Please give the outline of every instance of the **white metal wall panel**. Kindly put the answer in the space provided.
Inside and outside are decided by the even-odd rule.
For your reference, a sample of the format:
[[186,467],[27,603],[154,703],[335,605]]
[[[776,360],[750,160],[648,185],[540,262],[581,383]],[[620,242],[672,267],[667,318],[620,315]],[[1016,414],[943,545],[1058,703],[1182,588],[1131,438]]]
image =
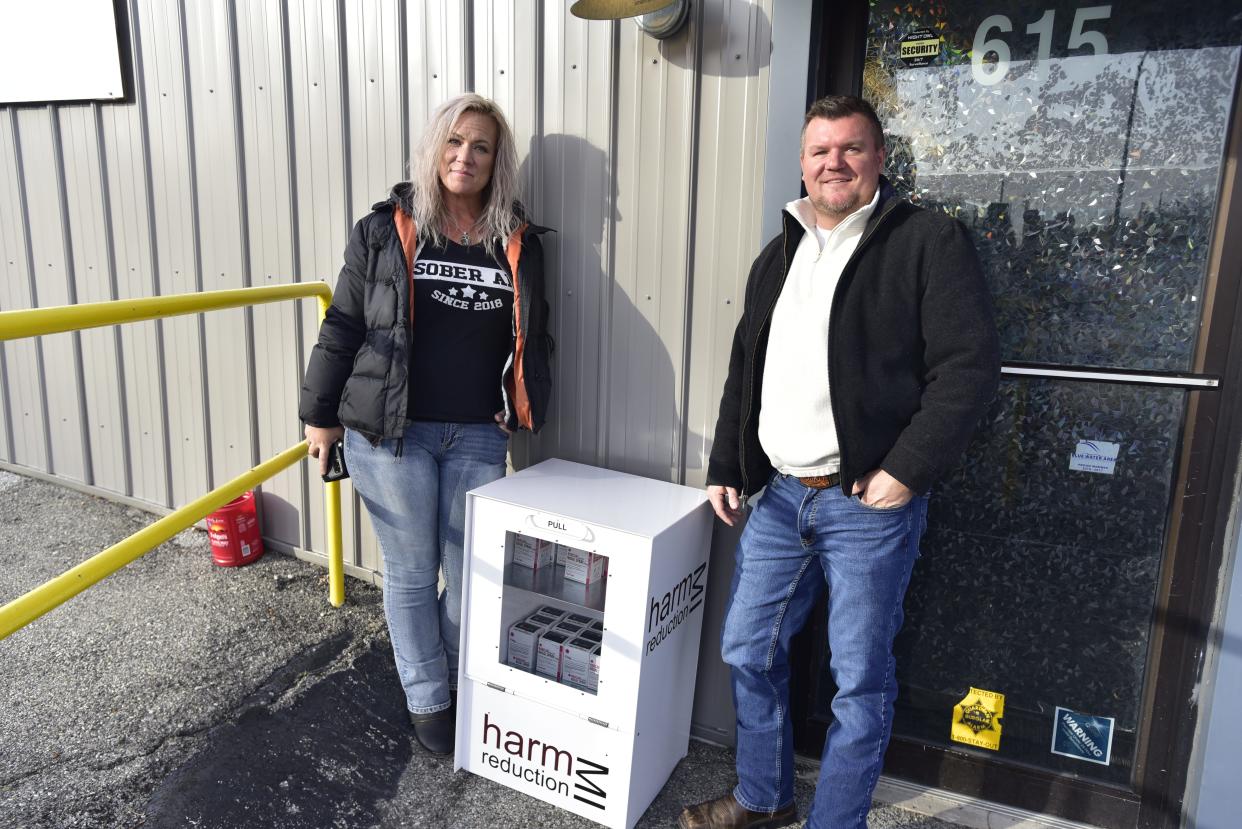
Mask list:
[[[103,155],[106,172],[106,194],[118,298],[150,297],[155,283],[155,249],[148,186],[151,169],[144,129],[145,89],[138,78],[135,106],[97,106],[103,138]],[[163,322],[127,324],[118,328],[123,357],[124,397],[127,414],[130,479],[131,490],[127,494],[144,501],[167,506],[172,504],[169,482],[169,462],[166,446],[166,402],[161,361]],[[138,41],[142,33],[137,31],[134,39]]]
[[[4,343],[0,343],[0,461],[12,462],[13,452],[11,446],[13,437],[9,422],[10,402],[9,398],[7,360]],[[8,266],[2,266],[0,270],[0,277],[6,278],[10,275]],[[3,310],[4,293],[0,291],[0,310]]]
[[404,5],[407,16],[407,99],[409,103],[410,131],[411,141],[420,135],[432,111],[445,100],[466,90],[468,85],[471,48],[467,41],[466,22],[469,0],[427,0]]
[[[0,241],[3,245],[5,278],[0,286],[0,309],[14,310],[32,307],[30,264],[25,234],[27,221],[23,203],[16,112],[10,109],[0,121]],[[13,445],[13,462],[42,470],[48,469],[44,398],[40,373],[41,341],[28,339],[5,343],[5,392],[9,404],[11,437]]]
[[[157,0],[136,0],[143,31],[143,81],[146,91],[155,236],[155,272],[159,295],[198,291],[197,213],[191,176],[193,172],[181,5]],[[176,317],[162,322],[165,360],[164,392],[166,396],[169,426],[168,440],[172,504],[184,504],[206,491],[209,475],[203,438],[206,433],[203,376],[202,319],[194,317]]]
[[[240,0],[236,9],[239,101],[242,118],[242,142],[250,285],[266,285],[290,283],[296,273],[293,238],[294,222],[290,167],[289,114],[283,24],[284,4],[278,0]],[[254,376],[257,444],[250,462],[255,463],[274,455],[301,439],[297,413],[298,378],[301,370],[298,322],[301,311],[296,304],[283,303],[257,306],[253,311],[253,351],[249,356]],[[305,464],[286,470],[262,486],[261,506],[264,534],[292,547],[302,546],[303,489],[307,485]]]
[[810,30],[815,0],[786,0],[778,6],[772,2],[770,27],[773,46],[764,84],[760,91],[767,113],[767,130],[764,138],[763,191],[760,239],[770,239],[781,230],[780,214],[784,205],[801,191],[801,167],[788,161],[799,156],[802,121],[806,108],[810,43],[806,33]]
[[[736,323],[740,313],[749,266],[766,240],[760,237],[767,121],[768,80],[771,51],[771,16],[774,0],[753,3],[742,0],[725,0],[702,6],[702,60],[694,250],[694,286],[690,338],[686,424],[685,484],[696,486],[705,484],[707,463]],[[796,157],[783,160],[796,169]]]
[[521,440],[515,441],[515,463],[553,456],[598,465],[603,457],[608,409],[604,388],[611,293],[612,226],[618,210],[613,202],[612,117],[614,34],[618,24],[585,21],[570,15],[567,4],[546,4],[541,52],[543,56],[542,133],[533,139],[528,158],[528,202],[535,220],[557,231],[543,237],[551,312],[551,332],[557,345],[552,364],[555,378],[547,426],[540,435],[529,440],[529,453]]
[[[249,285],[242,228],[244,189],[248,183],[241,166],[236,96],[257,95],[270,100],[273,91],[260,82],[247,90],[236,87],[234,52],[236,41],[228,0],[201,0],[186,6],[187,104],[191,109],[191,144],[194,160],[193,196],[198,210],[199,279],[203,290],[237,289]],[[206,377],[200,378],[207,405],[203,437],[209,463],[208,488],[221,483],[254,465],[251,429],[254,415],[250,392],[251,340],[248,313],[240,309],[207,314],[202,317]]]
[[[295,175],[292,185],[297,221],[299,277],[301,281],[323,280],[334,285],[348,231],[354,219],[349,212],[345,168],[341,38],[334,0],[295,4],[289,10],[290,113]],[[317,311],[307,311],[306,322],[313,323]],[[314,341],[313,331],[307,343]]]
[[405,177],[401,60],[402,38],[399,7],[395,0],[347,0],[345,7],[346,77],[349,107],[348,126],[349,167],[353,186],[352,217],[361,218],[373,204],[386,196],[392,184]]
[[689,207],[694,148],[695,19],[680,32],[662,43],[646,36],[629,20],[620,25],[617,114],[617,207],[610,336],[608,342],[608,415],[606,464],[610,467],[665,480],[680,479],[680,462],[683,368],[688,287]]
[[[63,172],[67,197],[63,201],[68,219],[74,301],[83,303],[115,300],[108,245],[109,217],[104,213],[103,170],[96,106],[60,107],[56,113],[60,128]],[[118,360],[119,332],[116,326],[85,331],[80,334],[82,350],[82,384],[85,397],[85,427],[90,455],[90,483],[111,492],[129,495],[127,435],[123,412],[123,391],[119,381]]]
[[[26,197],[27,222],[34,270],[33,302],[41,307],[69,304],[65,239],[57,174],[59,166],[50,108],[17,110],[17,129],[21,140],[22,175]],[[44,370],[43,378],[51,452],[50,471],[78,482],[86,482],[77,380],[76,334],[62,334],[42,338]],[[56,367],[54,371],[47,371],[48,365]]]
[[[12,431],[9,424],[9,413],[10,407],[7,383],[7,362],[4,344],[0,343],[0,461],[12,462],[13,453],[11,449]],[[0,274],[7,276],[7,268],[0,268]],[[0,302],[4,296],[0,293]]]
[[[343,39],[335,0],[288,5],[291,140],[293,156],[292,194],[297,242],[295,252],[296,281],[324,281],[334,287],[351,222],[343,137],[345,129],[342,66]],[[325,551],[323,489],[319,481],[307,473],[307,488],[303,493],[304,515],[302,548]],[[294,382],[298,382],[318,332],[318,304],[312,301],[301,303],[299,310],[301,331]],[[357,546],[353,544],[356,500],[349,485],[342,486],[343,520],[349,563],[359,565]]]
[[533,138],[539,132],[540,110],[539,84],[542,60],[547,57],[541,47],[540,19],[542,10],[536,0],[473,0],[475,40],[470,51],[474,54],[474,91],[497,102],[504,112],[514,134],[516,147],[520,159],[527,159]]

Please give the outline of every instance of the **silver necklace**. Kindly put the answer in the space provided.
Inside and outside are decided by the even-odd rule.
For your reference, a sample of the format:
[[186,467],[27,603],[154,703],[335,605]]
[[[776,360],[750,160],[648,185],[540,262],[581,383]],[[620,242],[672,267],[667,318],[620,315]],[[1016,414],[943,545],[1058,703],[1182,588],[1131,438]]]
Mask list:
[[469,246],[471,243],[471,238],[470,231],[473,230],[478,223],[477,219],[470,225],[464,229],[454,217],[448,217],[452,222],[455,230],[460,231],[459,242],[464,246]]

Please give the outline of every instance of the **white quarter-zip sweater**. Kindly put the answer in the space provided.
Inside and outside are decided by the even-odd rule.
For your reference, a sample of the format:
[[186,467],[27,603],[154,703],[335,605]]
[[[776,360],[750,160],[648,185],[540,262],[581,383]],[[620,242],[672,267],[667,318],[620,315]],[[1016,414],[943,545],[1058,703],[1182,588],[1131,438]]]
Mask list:
[[773,313],[766,352],[761,394],[759,441],[774,466],[780,473],[801,477],[827,475],[839,471],[840,455],[829,393],[828,360],[829,319],[833,294],[844,267],[859,243],[866,224],[878,203],[878,190],[869,203],[845,218],[833,230],[817,227],[815,210],[807,197],[788,203],[786,208],[807,230],[797,249]]

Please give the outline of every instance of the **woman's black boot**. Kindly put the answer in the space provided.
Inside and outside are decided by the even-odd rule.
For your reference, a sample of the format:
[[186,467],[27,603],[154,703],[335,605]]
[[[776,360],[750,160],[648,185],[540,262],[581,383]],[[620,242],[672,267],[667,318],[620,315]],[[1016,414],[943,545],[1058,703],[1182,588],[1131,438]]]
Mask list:
[[418,741],[429,753],[440,756],[453,754],[455,743],[455,709],[451,707],[431,714],[418,714],[410,713],[409,717]]

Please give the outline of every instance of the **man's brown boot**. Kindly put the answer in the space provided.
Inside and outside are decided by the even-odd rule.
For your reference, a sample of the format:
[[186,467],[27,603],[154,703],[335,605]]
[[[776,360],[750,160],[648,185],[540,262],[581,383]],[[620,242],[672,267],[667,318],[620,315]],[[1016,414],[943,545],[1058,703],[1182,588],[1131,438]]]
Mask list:
[[797,821],[796,805],[792,804],[785,808],[773,813],[751,811],[741,806],[731,792],[724,796],[713,800],[687,807],[683,810],[678,823],[679,829],[775,829],[789,825]]

